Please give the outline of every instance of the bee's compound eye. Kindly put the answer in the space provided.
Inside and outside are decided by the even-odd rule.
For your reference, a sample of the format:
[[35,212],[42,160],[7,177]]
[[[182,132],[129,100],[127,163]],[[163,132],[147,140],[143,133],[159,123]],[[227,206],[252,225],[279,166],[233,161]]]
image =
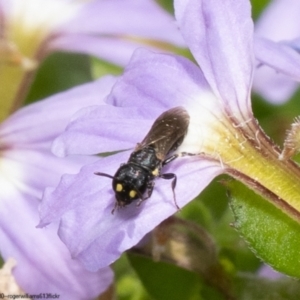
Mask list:
[[123,185],[119,183],[118,182],[115,188],[116,193],[117,192],[121,192],[123,189]]
[[138,193],[134,190],[131,190],[129,193],[129,197],[131,198],[135,198],[137,194]]

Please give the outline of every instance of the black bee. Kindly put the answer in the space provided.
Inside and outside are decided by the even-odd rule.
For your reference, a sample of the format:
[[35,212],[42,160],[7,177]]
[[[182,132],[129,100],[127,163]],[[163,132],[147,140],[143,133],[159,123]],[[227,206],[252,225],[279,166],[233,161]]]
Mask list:
[[113,179],[112,185],[116,198],[116,202],[112,212],[113,213],[117,207],[123,207],[138,199],[137,206],[150,197],[153,191],[156,177],[167,179],[172,179],[172,187],[175,205],[179,209],[175,196],[175,189],[177,178],[175,174],[171,173],[161,173],[162,168],[182,154],[193,155],[188,153],[174,154],[168,157],[166,156],[176,150],[182,142],[187,132],[190,118],[186,110],[182,107],[175,107],[161,114],[155,121],[150,130],[142,142],[137,144],[127,163],[122,164],[114,176],[96,171],[96,175],[108,177]]

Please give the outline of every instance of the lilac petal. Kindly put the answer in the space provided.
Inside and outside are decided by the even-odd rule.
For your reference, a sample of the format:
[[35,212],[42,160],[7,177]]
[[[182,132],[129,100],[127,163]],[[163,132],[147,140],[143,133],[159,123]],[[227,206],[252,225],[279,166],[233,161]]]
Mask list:
[[61,299],[93,299],[99,294],[106,290],[113,280],[113,276],[112,271],[108,268],[103,269],[96,273],[91,273],[85,270],[78,262],[71,259],[69,252],[58,238],[55,225],[43,230],[36,229],[35,227],[38,221],[37,208],[38,203],[36,199],[19,193],[14,186],[3,178],[1,178],[1,186],[5,188],[5,193],[1,194],[0,225],[0,239],[2,247],[1,250],[1,255],[5,260],[12,256],[18,263],[13,271],[15,277],[22,290],[28,293],[33,294],[46,293],[59,294]]
[[18,145],[18,147],[27,148],[37,147],[38,144],[49,145],[56,136],[62,132],[73,114],[78,110],[83,107],[95,104],[102,104],[105,96],[110,92],[111,88],[115,81],[114,77],[105,77],[95,82],[82,85],[51,97],[46,100],[37,102],[20,109],[0,125],[0,140],[7,145]]
[[[263,12],[255,24],[255,32],[258,37],[264,37],[276,42],[292,40],[300,36],[300,21],[299,17],[300,9],[300,1],[296,0],[277,0],[271,2]],[[271,67],[263,66],[259,67],[255,73],[253,85],[254,91],[262,95],[266,99],[274,103],[280,103],[284,102],[292,96],[299,85],[291,79],[289,74],[285,72],[288,76],[283,75],[277,72],[282,72],[282,67],[288,70],[290,67],[293,72],[297,68],[299,63],[292,56],[285,66],[283,64],[279,70],[275,64],[275,70],[271,69],[274,63],[283,62],[281,58],[273,57],[273,53],[269,53],[263,49],[261,54],[259,49],[255,49],[256,54],[260,56],[263,55],[267,61],[267,65]],[[282,44],[278,44],[278,48],[282,48],[283,54],[288,54],[287,61],[292,50],[288,50],[283,42]],[[294,59],[295,61],[295,65],[291,64]],[[295,57],[295,53],[290,55]],[[260,61],[264,64],[264,59]],[[275,22],[277,26],[273,26]]]
[[199,67],[184,57],[172,55],[154,53],[144,49],[137,49],[134,54],[122,77],[117,82],[107,100],[110,104],[123,107],[131,107],[136,106],[146,111],[154,107],[162,112],[172,107],[183,105],[193,105],[196,101],[201,101],[207,93],[212,93]]
[[146,115],[143,110],[136,108],[124,108],[107,105],[88,107],[80,111],[76,115],[72,122],[68,126],[65,132],[54,141],[52,149],[55,154],[61,157],[71,154],[94,154],[134,148],[139,141],[141,141],[152,125],[153,119],[148,117],[147,114],[151,116],[153,115],[158,116],[158,113],[151,113],[151,108],[147,109]]
[[83,33],[91,35],[96,34],[100,36],[114,36],[118,37],[123,36],[137,37],[167,42],[181,46],[185,46],[182,38],[175,24],[175,20],[154,1],[150,0],[137,1],[135,0],[113,0],[107,1],[95,0],[87,4],[81,9],[76,17],[71,21],[65,24],[59,31],[66,34],[75,33]]
[[98,159],[95,157],[86,157],[82,156],[78,157],[69,157],[65,159],[61,159],[55,156],[48,150],[42,150],[38,151],[29,149],[11,149],[8,151],[2,151],[2,158],[1,169],[2,173],[9,177],[12,182],[18,182],[18,186],[26,193],[31,195],[37,198],[41,198],[45,186],[56,186],[62,173],[77,173],[82,165],[93,162]]
[[257,36],[264,37],[276,41],[291,40],[297,38],[300,34],[300,21],[299,17],[300,11],[300,1],[296,0],[274,0],[269,3],[267,7],[260,16],[260,18],[256,21],[255,26],[255,32]]
[[85,5],[74,19],[63,26],[60,31],[53,35],[48,50],[63,50],[87,53],[91,54],[119,65],[125,66],[128,62],[134,50],[139,47],[146,47],[150,49],[162,49],[164,45],[159,42],[185,47],[185,44],[181,36],[172,16],[162,9],[155,1],[151,0],[138,1],[132,0],[125,0],[97,1],[95,0]]
[[249,97],[252,81],[252,77],[254,61],[253,54],[253,24],[251,18],[251,9],[249,1],[245,0],[238,1],[232,0],[198,1],[200,0],[175,0],[175,15],[184,38],[216,95],[221,97],[234,110],[239,109],[241,116],[247,107],[250,112],[250,101]]
[[259,269],[258,274],[258,276],[261,277],[270,279],[275,280],[285,277],[286,276],[276,271],[269,266],[265,264]]
[[8,3],[10,2],[5,1],[1,0],[3,1],[0,1],[0,15],[2,20],[4,20],[3,16],[7,15],[7,9],[8,9],[10,4]]
[[[217,99],[211,90],[199,67],[187,59],[180,56],[154,53],[144,49],[137,49],[130,63],[126,68],[124,74],[113,87],[112,92],[107,99],[107,103],[121,107],[137,107],[146,112],[154,107],[158,109],[160,114],[173,107],[182,106],[187,110],[190,116],[190,120],[189,133],[181,147],[180,151],[195,153],[201,152],[204,136],[209,135],[208,130],[222,118],[224,110],[222,99]],[[139,131],[139,125],[135,130]],[[152,123],[156,120],[153,118]],[[146,132],[142,134],[145,136]]]
[[[92,164],[84,166],[77,175],[63,175],[56,189],[52,188],[48,188],[45,190],[41,205],[40,206],[40,220],[39,228],[60,219],[63,214],[70,210],[75,209],[82,206],[82,210],[89,209],[89,205],[93,203],[86,199],[97,197],[98,199],[105,198],[109,199],[112,198],[111,185],[111,179],[97,176],[93,173],[100,172],[111,174],[111,170],[117,170],[120,164],[128,160],[129,152],[128,151],[103,158]],[[77,184],[80,180],[80,185]]]
[[299,86],[299,83],[291,80],[288,76],[277,73],[274,69],[264,65],[258,67],[257,72],[255,72],[253,87],[254,92],[259,94],[270,102],[278,104],[283,103],[289,99],[294,93]]
[[[1,255],[6,259],[13,256],[17,261],[17,267],[15,273],[18,282],[24,291],[37,294],[47,291],[64,295],[63,299],[74,299],[77,294],[86,299],[91,299],[106,289],[112,280],[112,272],[108,269],[95,274],[88,273],[77,263],[70,258],[70,254],[58,238],[55,227],[40,232],[35,227],[38,222],[38,202],[45,185],[56,185],[61,173],[70,172],[75,173],[83,163],[96,160],[93,158],[70,158],[66,160],[61,160],[46,150],[39,150],[23,149],[16,148],[2,152],[0,181],[2,187],[0,207],[0,243],[6,246],[1,248]],[[55,263],[48,264],[55,258]],[[12,214],[15,219],[11,219]]]
[[281,103],[287,100],[295,91],[299,84],[295,80],[300,82],[300,54],[292,47],[296,47],[293,43],[288,44],[278,43],[262,38],[256,38],[255,43],[255,51],[257,59],[263,65],[259,66],[255,74],[253,86],[254,91],[257,92],[270,101],[276,103]]
[[300,81],[300,57],[299,53],[287,44],[279,43],[274,42],[270,40],[262,38],[256,38],[255,43],[255,54],[258,61],[275,69],[275,70],[288,76],[294,80]]
[[[62,215],[62,219],[59,231],[59,235],[71,252],[72,256],[80,260],[88,270],[95,271],[112,263],[126,250],[138,243],[143,236],[165,219],[177,211],[173,201],[171,182],[167,180],[157,179],[152,196],[138,207],[133,204],[117,211],[112,216],[111,211],[114,206],[114,194],[111,187],[111,179],[93,175],[97,170],[108,174],[113,169],[117,170],[120,164],[128,159],[128,153],[122,153],[110,157],[104,158],[98,163],[84,167],[78,175],[72,176],[65,176],[55,191],[48,190],[43,199],[41,207],[41,220],[40,227],[57,219]],[[175,172],[178,178],[176,189],[177,202],[181,208],[192,199],[216,176],[222,172],[221,168],[216,164],[202,160],[197,157],[190,157],[176,160],[169,166],[165,168],[164,172]]]
[[69,154],[90,154],[127,149],[131,149],[142,140],[152,125],[154,120],[163,112],[169,108],[181,105],[195,107],[194,103],[202,101],[204,107],[206,95],[211,92],[199,68],[187,59],[177,56],[154,53],[140,48],[135,53],[123,76],[117,82],[107,100],[108,105],[90,108],[80,111],[67,128],[67,131],[56,140],[53,146],[53,150],[57,155],[62,156]]
[[[154,42],[152,47],[151,44],[143,44],[143,40],[131,40],[125,37],[118,36],[114,36],[110,37],[106,36],[101,37],[93,35],[79,34],[70,34],[68,35],[58,36],[51,44],[51,48],[48,50],[62,50],[72,52],[86,53],[105,60],[117,65],[124,66],[128,63],[135,49],[142,47],[146,47],[150,50],[157,51],[157,46],[156,48]],[[162,49],[159,50],[162,52]]]

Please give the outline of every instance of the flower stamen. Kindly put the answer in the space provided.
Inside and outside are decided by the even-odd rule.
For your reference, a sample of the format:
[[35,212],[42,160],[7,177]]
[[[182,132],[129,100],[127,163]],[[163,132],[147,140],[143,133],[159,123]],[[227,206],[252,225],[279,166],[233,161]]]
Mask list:
[[38,64],[38,62],[34,59],[29,58],[23,55],[22,54],[19,50],[16,44],[12,42],[5,39],[0,39],[0,66],[2,63],[2,65],[6,64],[12,66],[17,66],[21,67],[25,71],[31,71],[37,68]]

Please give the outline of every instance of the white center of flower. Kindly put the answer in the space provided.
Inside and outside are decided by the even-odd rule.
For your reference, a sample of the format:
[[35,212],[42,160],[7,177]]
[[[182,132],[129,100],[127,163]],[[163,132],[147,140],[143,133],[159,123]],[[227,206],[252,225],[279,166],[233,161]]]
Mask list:
[[11,6],[11,19],[13,23],[20,24],[24,31],[32,32],[33,31],[44,31],[45,34],[50,31],[54,29],[58,26],[72,18],[76,13],[80,5],[78,2],[74,2],[61,0],[13,0]]
[[10,199],[10,197],[15,197],[19,195],[15,193],[24,192],[37,197],[42,196],[35,189],[30,187],[25,183],[29,176],[26,176],[24,168],[22,168],[22,164],[6,156],[5,152],[0,160],[0,176],[1,194],[5,195],[5,199]]
[[31,58],[34,56],[41,45],[50,35],[58,30],[60,26],[75,17],[83,3],[82,2],[78,2],[63,0],[11,0],[10,4],[7,8],[7,15],[5,20],[3,37],[15,45],[20,53],[27,57]]
[[14,258],[9,258],[0,270],[0,290],[5,294],[19,294],[24,293],[18,285],[14,276],[12,272],[13,269],[17,264]]
[[184,152],[195,153],[206,152],[211,151],[212,145],[218,146],[219,143],[220,135],[216,134],[215,126],[220,124],[220,121],[224,116],[219,103],[217,99],[214,94],[209,91],[205,92],[207,93],[202,93],[192,101],[189,101],[185,107],[188,112],[190,116],[190,122],[187,134],[181,146],[179,147],[178,152]]

